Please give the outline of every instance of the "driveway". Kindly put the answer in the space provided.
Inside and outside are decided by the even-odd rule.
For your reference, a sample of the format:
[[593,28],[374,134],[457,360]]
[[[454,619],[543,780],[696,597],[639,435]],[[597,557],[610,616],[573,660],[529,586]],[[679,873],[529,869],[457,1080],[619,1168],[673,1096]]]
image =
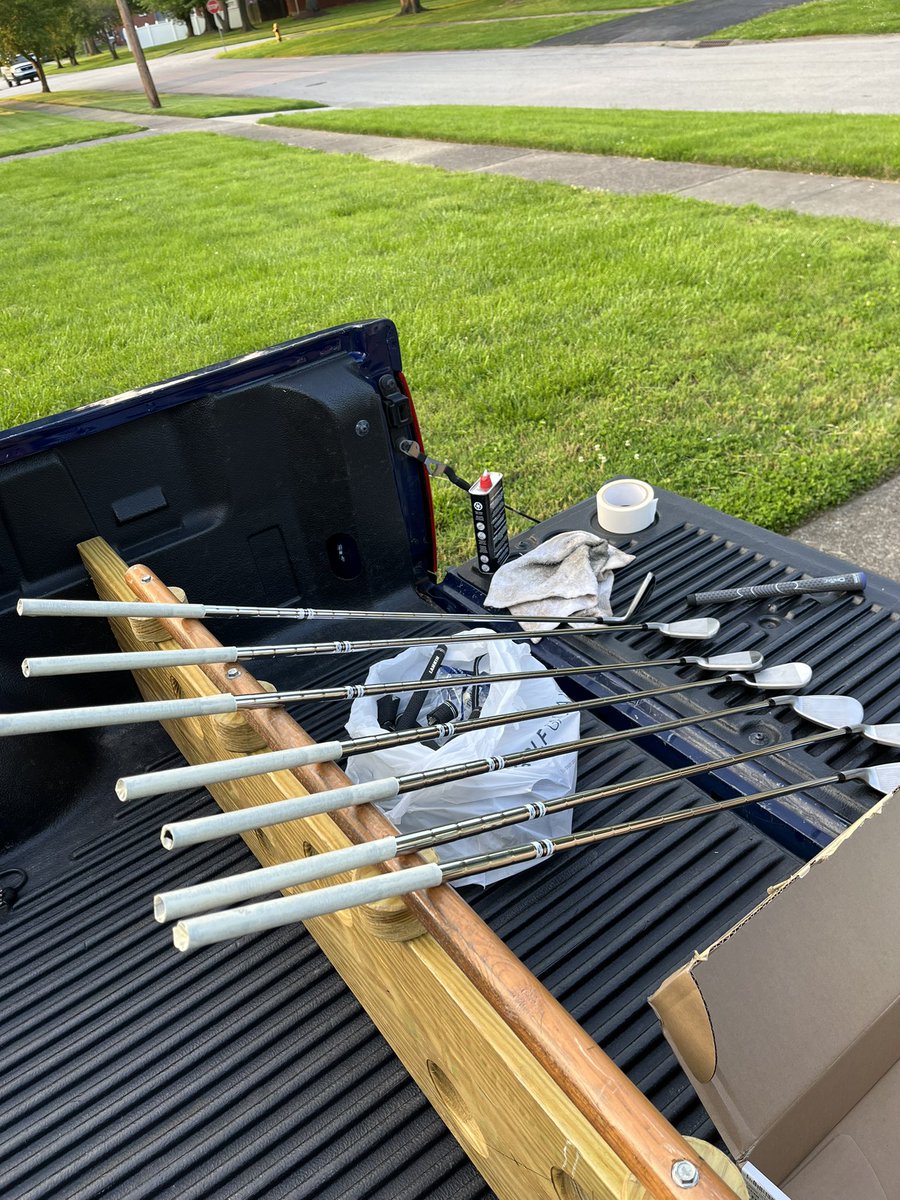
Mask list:
[[[215,51],[176,55],[150,62],[160,91],[316,99],[327,104],[352,107],[416,104],[465,104],[692,109],[711,111],[803,111],[875,113],[900,113],[900,36],[806,39],[787,42],[739,44],[707,50],[639,45],[548,47],[508,50],[217,60]],[[133,64],[50,79],[54,91],[69,88],[137,89],[140,85]],[[35,84],[18,90],[21,97],[38,95]]]
[[547,40],[542,45],[604,44],[627,42],[686,41],[697,39],[755,17],[803,3],[805,0],[687,0],[687,2],[649,12],[630,15],[617,20],[567,33]]

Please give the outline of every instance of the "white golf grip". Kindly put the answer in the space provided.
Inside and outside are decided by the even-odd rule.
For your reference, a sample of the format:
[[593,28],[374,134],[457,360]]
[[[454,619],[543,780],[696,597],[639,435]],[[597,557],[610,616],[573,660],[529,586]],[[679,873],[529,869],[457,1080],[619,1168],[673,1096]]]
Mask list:
[[178,950],[185,951],[246,935],[304,921],[314,917],[440,885],[442,881],[442,870],[438,864],[425,864],[418,867],[382,874],[371,878],[314,890],[297,896],[289,896],[223,912],[211,913],[181,921],[173,928],[173,943]]
[[235,712],[238,708],[235,696],[222,694],[212,696],[164,701],[137,702],[124,704],[5,714],[0,715],[0,736],[9,736],[168,720],[183,717],[201,716]]
[[186,603],[165,603],[62,600],[24,597],[17,602],[17,611],[20,616],[73,616],[114,618],[119,617],[140,618],[155,617],[178,618],[203,618],[207,610],[206,605]]
[[183,650],[126,652],[27,658],[22,663],[23,674],[30,678],[81,674],[122,670],[134,670],[215,663],[230,663],[238,661],[238,647],[216,647],[212,648]]
[[294,749],[257,754],[151,773],[120,778],[116,784],[116,794],[123,801],[215,784],[290,768],[337,760],[343,755],[343,744],[337,740]]
[[397,850],[397,837],[388,837],[293,861],[159,894],[154,899],[154,917],[160,923],[199,913],[285,888],[299,885],[366,866],[376,865],[395,857]]
[[164,847],[171,850],[339,809],[391,798],[399,793],[399,780],[392,777],[319,793],[236,810],[164,825],[161,834],[161,840]]

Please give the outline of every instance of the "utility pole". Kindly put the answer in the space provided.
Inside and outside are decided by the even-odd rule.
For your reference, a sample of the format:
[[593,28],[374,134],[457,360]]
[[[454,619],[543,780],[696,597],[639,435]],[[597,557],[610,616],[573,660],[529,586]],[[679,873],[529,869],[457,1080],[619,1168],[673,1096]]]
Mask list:
[[131,12],[128,5],[127,0],[116,0],[117,6],[130,47],[134,56],[145,94],[149,103],[152,108],[161,108],[161,103],[153,80],[150,74],[142,48],[136,32]]

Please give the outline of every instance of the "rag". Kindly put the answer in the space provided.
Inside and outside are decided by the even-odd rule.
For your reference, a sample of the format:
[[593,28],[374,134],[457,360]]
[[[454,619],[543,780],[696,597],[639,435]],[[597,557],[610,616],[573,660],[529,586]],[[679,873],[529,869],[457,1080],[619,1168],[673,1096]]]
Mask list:
[[634,556],[621,550],[603,538],[588,532],[571,531],[554,536],[521,557],[503,564],[495,573],[485,600],[486,607],[508,610],[513,616],[538,615],[549,620],[527,624],[530,632],[554,629],[563,621],[575,623],[578,618],[612,616],[610,598],[614,571],[634,561]]

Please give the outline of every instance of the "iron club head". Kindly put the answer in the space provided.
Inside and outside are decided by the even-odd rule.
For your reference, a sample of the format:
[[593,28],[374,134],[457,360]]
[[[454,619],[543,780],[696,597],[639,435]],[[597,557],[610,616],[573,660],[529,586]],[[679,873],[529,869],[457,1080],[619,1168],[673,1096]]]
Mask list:
[[733,672],[748,671],[756,671],[762,667],[764,660],[763,655],[756,651],[751,651],[709,656],[687,656],[684,661],[691,663],[704,670]]
[[856,698],[837,695],[807,695],[796,697],[783,697],[782,701],[793,708],[795,712],[809,722],[826,727],[836,729],[861,723],[863,719],[863,706]]
[[900,763],[892,763],[843,771],[844,777],[848,779],[860,779],[865,781],[873,790],[881,792],[885,795],[889,795],[900,786]]
[[862,726],[863,736],[879,744],[895,747],[900,747],[900,724],[878,724],[874,725],[868,724]]
[[690,640],[702,640],[713,637],[717,634],[720,628],[720,622],[713,618],[702,618],[669,623],[647,622],[645,628],[654,630],[668,637]]
[[763,690],[793,690],[806,685],[812,679],[812,670],[807,664],[800,662],[793,662],[766,668],[751,675],[738,674],[729,676],[730,680],[742,683],[746,686]]

